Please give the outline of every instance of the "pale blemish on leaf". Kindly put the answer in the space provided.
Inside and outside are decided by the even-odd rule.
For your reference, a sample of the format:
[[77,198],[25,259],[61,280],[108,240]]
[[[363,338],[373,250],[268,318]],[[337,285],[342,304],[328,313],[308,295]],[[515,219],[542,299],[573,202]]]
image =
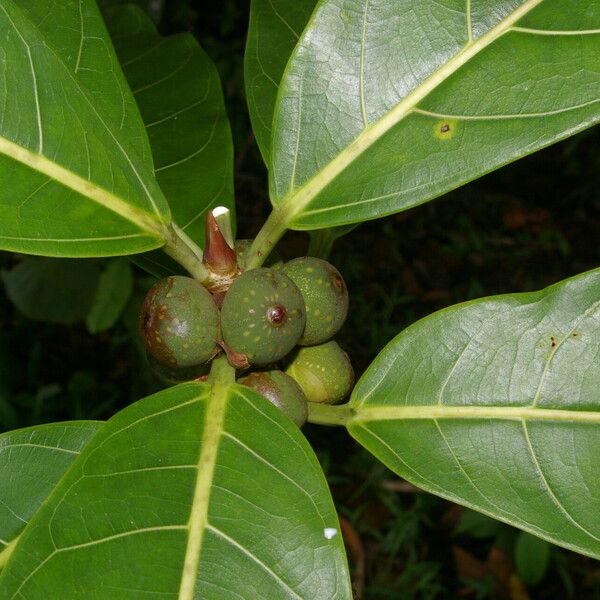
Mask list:
[[444,119],[436,122],[434,126],[433,131],[435,137],[441,140],[446,140],[451,139],[454,135],[458,127],[458,121],[451,119]]

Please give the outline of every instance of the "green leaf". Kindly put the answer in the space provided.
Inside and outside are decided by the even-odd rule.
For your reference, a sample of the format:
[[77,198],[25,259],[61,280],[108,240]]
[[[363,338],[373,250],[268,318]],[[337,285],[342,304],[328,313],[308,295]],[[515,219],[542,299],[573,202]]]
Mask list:
[[575,11],[570,4],[539,0],[488,0],[484,2],[423,0],[324,0],[318,5],[289,62],[280,87],[275,115],[272,146],[271,197],[284,222],[295,229],[312,229],[363,221],[406,209],[429,200],[516,159],[597,123],[600,119],[600,0],[587,0]]
[[244,598],[352,598],[341,535],[330,536],[340,528],[324,476],[315,456],[299,429],[273,405],[246,388],[193,383],[171,388],[134,404],[112,418],[90,443],[27,528],[0,577],[0,597],[33,596],[40,590],[60,589],[64,598],[114,599],[116,593],[147,599],[162,595],[182,600]]
[[42,425],[14,431],[0,435],[0,480],[3,484],[0,488],[0,569],[3,567],[19,536],[27,524],[85,445],[103,424],[98,422],[81,421]]
[[522,531],[518,536],[515,548],[515,563],[519,576],[526,585],[534,586],[541,582],[547,570],[550,556],[551,545],[546,541]]
[[477,510],[567,548],[600,559],[600,381],[600,269],[574,277],[539,292],[500,296],[469,302],[440,311],[412,325],[393,340],[374,361],[355,388],[350,403],[355,415],[349,421],[349,431],[355,438],[396,473],[424,489]]
[[92,261],[31,257],[24,260],[11,270],[2,272],[2,278],[8,296],[15,306],[26,316],[31,319],[62,324],[72,324],[84,319],[91,307],[98,284],[100,272],[97,263]]
[[270,165],[270,150],[273,116],[280,82],[289,58],[318,0],[252,0],[250,11],[250,19],[244,58],[244,76],[247,101],[254,135],[266,165]]
[[3,108],[0,130],[0,248],[22,252],[58,256],[97,256],[135,253],[161,246],[170,215],[168,206],[153,176],[152,160],[146,135],[133,98],[122,75],[98,9],[92,0],[58,3],[48,0],[21,2],[3,0],[0,7],[0,103]]
[[218,73],[215,66],[191,34],[186,33],[167,37],[160,36],[149,16],[137,5],[109,7],[104,15],[125,75],[132,89],[148,134],[154,159],[156,177],[169,202],[175,222],[196,242],[202,244],[204,239],[204,214],[212,207],[222,205],[234,210],[233,177],[233,144]]
[[91,308],[86,318],[87,329],[92,333],[102,332],[110,328],[118,319],[126,305],[133,291],[133,276],[130,263],[127,259],[120,258],[111,261],[99,278],[98,284]]

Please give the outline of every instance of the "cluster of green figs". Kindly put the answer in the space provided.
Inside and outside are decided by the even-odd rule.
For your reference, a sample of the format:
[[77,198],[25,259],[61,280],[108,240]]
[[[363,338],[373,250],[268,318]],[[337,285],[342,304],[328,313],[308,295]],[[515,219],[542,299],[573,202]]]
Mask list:
[[239,372],[238,383],[252,388],[267,398],[300,426],[307,420],[308,402],[333,404],[341,402],[349,393],[354,383],[354,374],[348,356],[333,339],[345,321],[348,310],[348,294],[346,285],[338,270],[327,261],[312,257],[301,257],[266,268],[257,268],[243,272],[233,280],[225,294],[212,294],[199,282],[189,277],[173,276],[159,281],[147,294],[140,314],[140,329],[152,366],[165,383],[172,384],[207,377],[212,359],[224,352],[230,362]]

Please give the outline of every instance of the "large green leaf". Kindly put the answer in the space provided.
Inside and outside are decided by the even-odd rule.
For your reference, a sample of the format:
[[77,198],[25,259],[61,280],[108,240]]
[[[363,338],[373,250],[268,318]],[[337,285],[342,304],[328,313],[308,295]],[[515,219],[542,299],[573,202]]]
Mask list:
[[202,599],[253,598],[351,598],[342,540],[336,515],[323,474],[313,452],[296,426],[275,407],[247,388],[191,383],[170,389],[138,402],[113,417],[89,444],[24,533],[0,577],[1,598],[44,597],[48,590],[60,590],[60,596],[71,599],[156,598]]
[[190,33],[161,37],[147,14],[138,5],[108,7],[104,15],[125,75],[137,102],[148,134],[154,159],[156,177],[169,202],[174,220],[196,242],[202,244],[204,237],[204,215],[209,208],[221,205],[234,209],[233,179],[233,146],[218,73],[215,66]]
[[165,224],[170,219],[168,206],[153,176],[152,160],[146,135],[133,98],[123,77],[102,20],[94,1],[36,0],[25,2],[2,0],[0,7],[0,100],[3,109],[0,124],[0,248],[29,253],[62,256],[92,256],[134,253],[162,246]]
[[600,0],[557,2],[541,0],[324,0],[318,5],[289,62],[280,87],[275,115],[272,147],[271,198],[285,223],[296,229],[310,229],[356,222],[403,210],[433,198],[491,170],[600,121]]
[[59,423],[37,426],[10,432],[0,435],[0,521],[0,568],[3,567],[19,535],[85,445],[103,424],[98,422],[82,421]]
[[350,404],[355,414],[349,421],[349,432],[394,471],[422,488],[468,506],[578,552],[600,559],[600,270],[595,270],[534,293],[507,295],[478,300],[445,309],[414,324],[393,340],[380,354],[355,388]]
[[255,138],[266,165],[270,165],[270,150],[273,115],[279,86],[285,67],[294,48],[315,7],[317,0],[252,0],[250,10],[250,19],[244,58],[244,74],[246,94],[250,117]]

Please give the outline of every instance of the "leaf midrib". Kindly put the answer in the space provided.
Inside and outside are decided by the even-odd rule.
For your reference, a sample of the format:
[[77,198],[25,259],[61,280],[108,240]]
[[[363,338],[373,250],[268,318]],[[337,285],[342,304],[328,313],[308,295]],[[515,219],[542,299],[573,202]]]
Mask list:
[[[143,230],[161,239],[166,239],[164,224],[159,218],[160,212],[153,197],[145,182],[132,161],[128,153],[123,147],[101,115],[92,99],[65,63],[62,57],[56,53],[54,48],[44,44],[47,50],[51,52],[64,69],[104,127],[131,168],[155,212],[151,214],[129,204],[120,198],[45,157],[42,153],[42,134],[39,107],[37,103],[37,88],[34,89],[36,96],[36,105],[38,109],[38,124],[40,128],[40,147],[38,153],[33,152],[3,137],[0,137],[0,152],[48,176],[59,183],[76,191],[128,220]],[[2,9],[16,33],[21,39],[28,51],[30,47],[29,43],[21,34],[16,24],[5,9]],[[33,28],[38,29],[28,16],[20,11],[21,17],[29,22]],[[63,179],[54,176],[52,172],[65,174],[67,178]],[[36,165],[46,163],[46,169],[36,169]],[[23,152],[19,153],[20,148]]]
[[212,387],[205,413],[205,419],[201,441],[201,448],[197,466],[197,475],[190,515],[187,525],[188,531],[188,541],[183,566],[183,570],[178,597],[179,600],[194,600],[197,577],[197,573],[204,537],[208,524],[208,509],[215,469],[217,456],[224,428],[225,414],[230,387],[214,383]]
[[110,211],[115,213],[134,224],[142,230],[151,234],[160,239],[165,237],[163,224],[153,215],[143,211],[126,202],[117,196],[86,179],[54,162],[42,155],[33,152],[3,137],[0,137],[0,153],[5,155],[37,172],[45,175],[57,183],[74,191],[97,203]]
[[12,539],[14,540],[9,541],[6,545],[0,552],[0,573],[6,565],[9,559],[17,545],[21,534]]
[[363,406],[355,410],[354,414],[347,424],[371,421],[413,420],[441,419],[468,420],[504,420],[570,422],[592,424],[600,424],[600,411],[555,409],[551,409],[528,406],[464,406],[430,405],[416,406]]
[[545,0],[527,0],[509,16],[476,40],[471,40],[452,58],[429,76],[409,94],[378,120],[367,127],[342,151],[319,171],[298,188],[291,190],[281,198],[274,201],[284,215],[288,224],[328,185],[355,160],[383,136],[389,130],[407,117],[418,104],[461,67],[480,52],[510,30],[511,26]]

